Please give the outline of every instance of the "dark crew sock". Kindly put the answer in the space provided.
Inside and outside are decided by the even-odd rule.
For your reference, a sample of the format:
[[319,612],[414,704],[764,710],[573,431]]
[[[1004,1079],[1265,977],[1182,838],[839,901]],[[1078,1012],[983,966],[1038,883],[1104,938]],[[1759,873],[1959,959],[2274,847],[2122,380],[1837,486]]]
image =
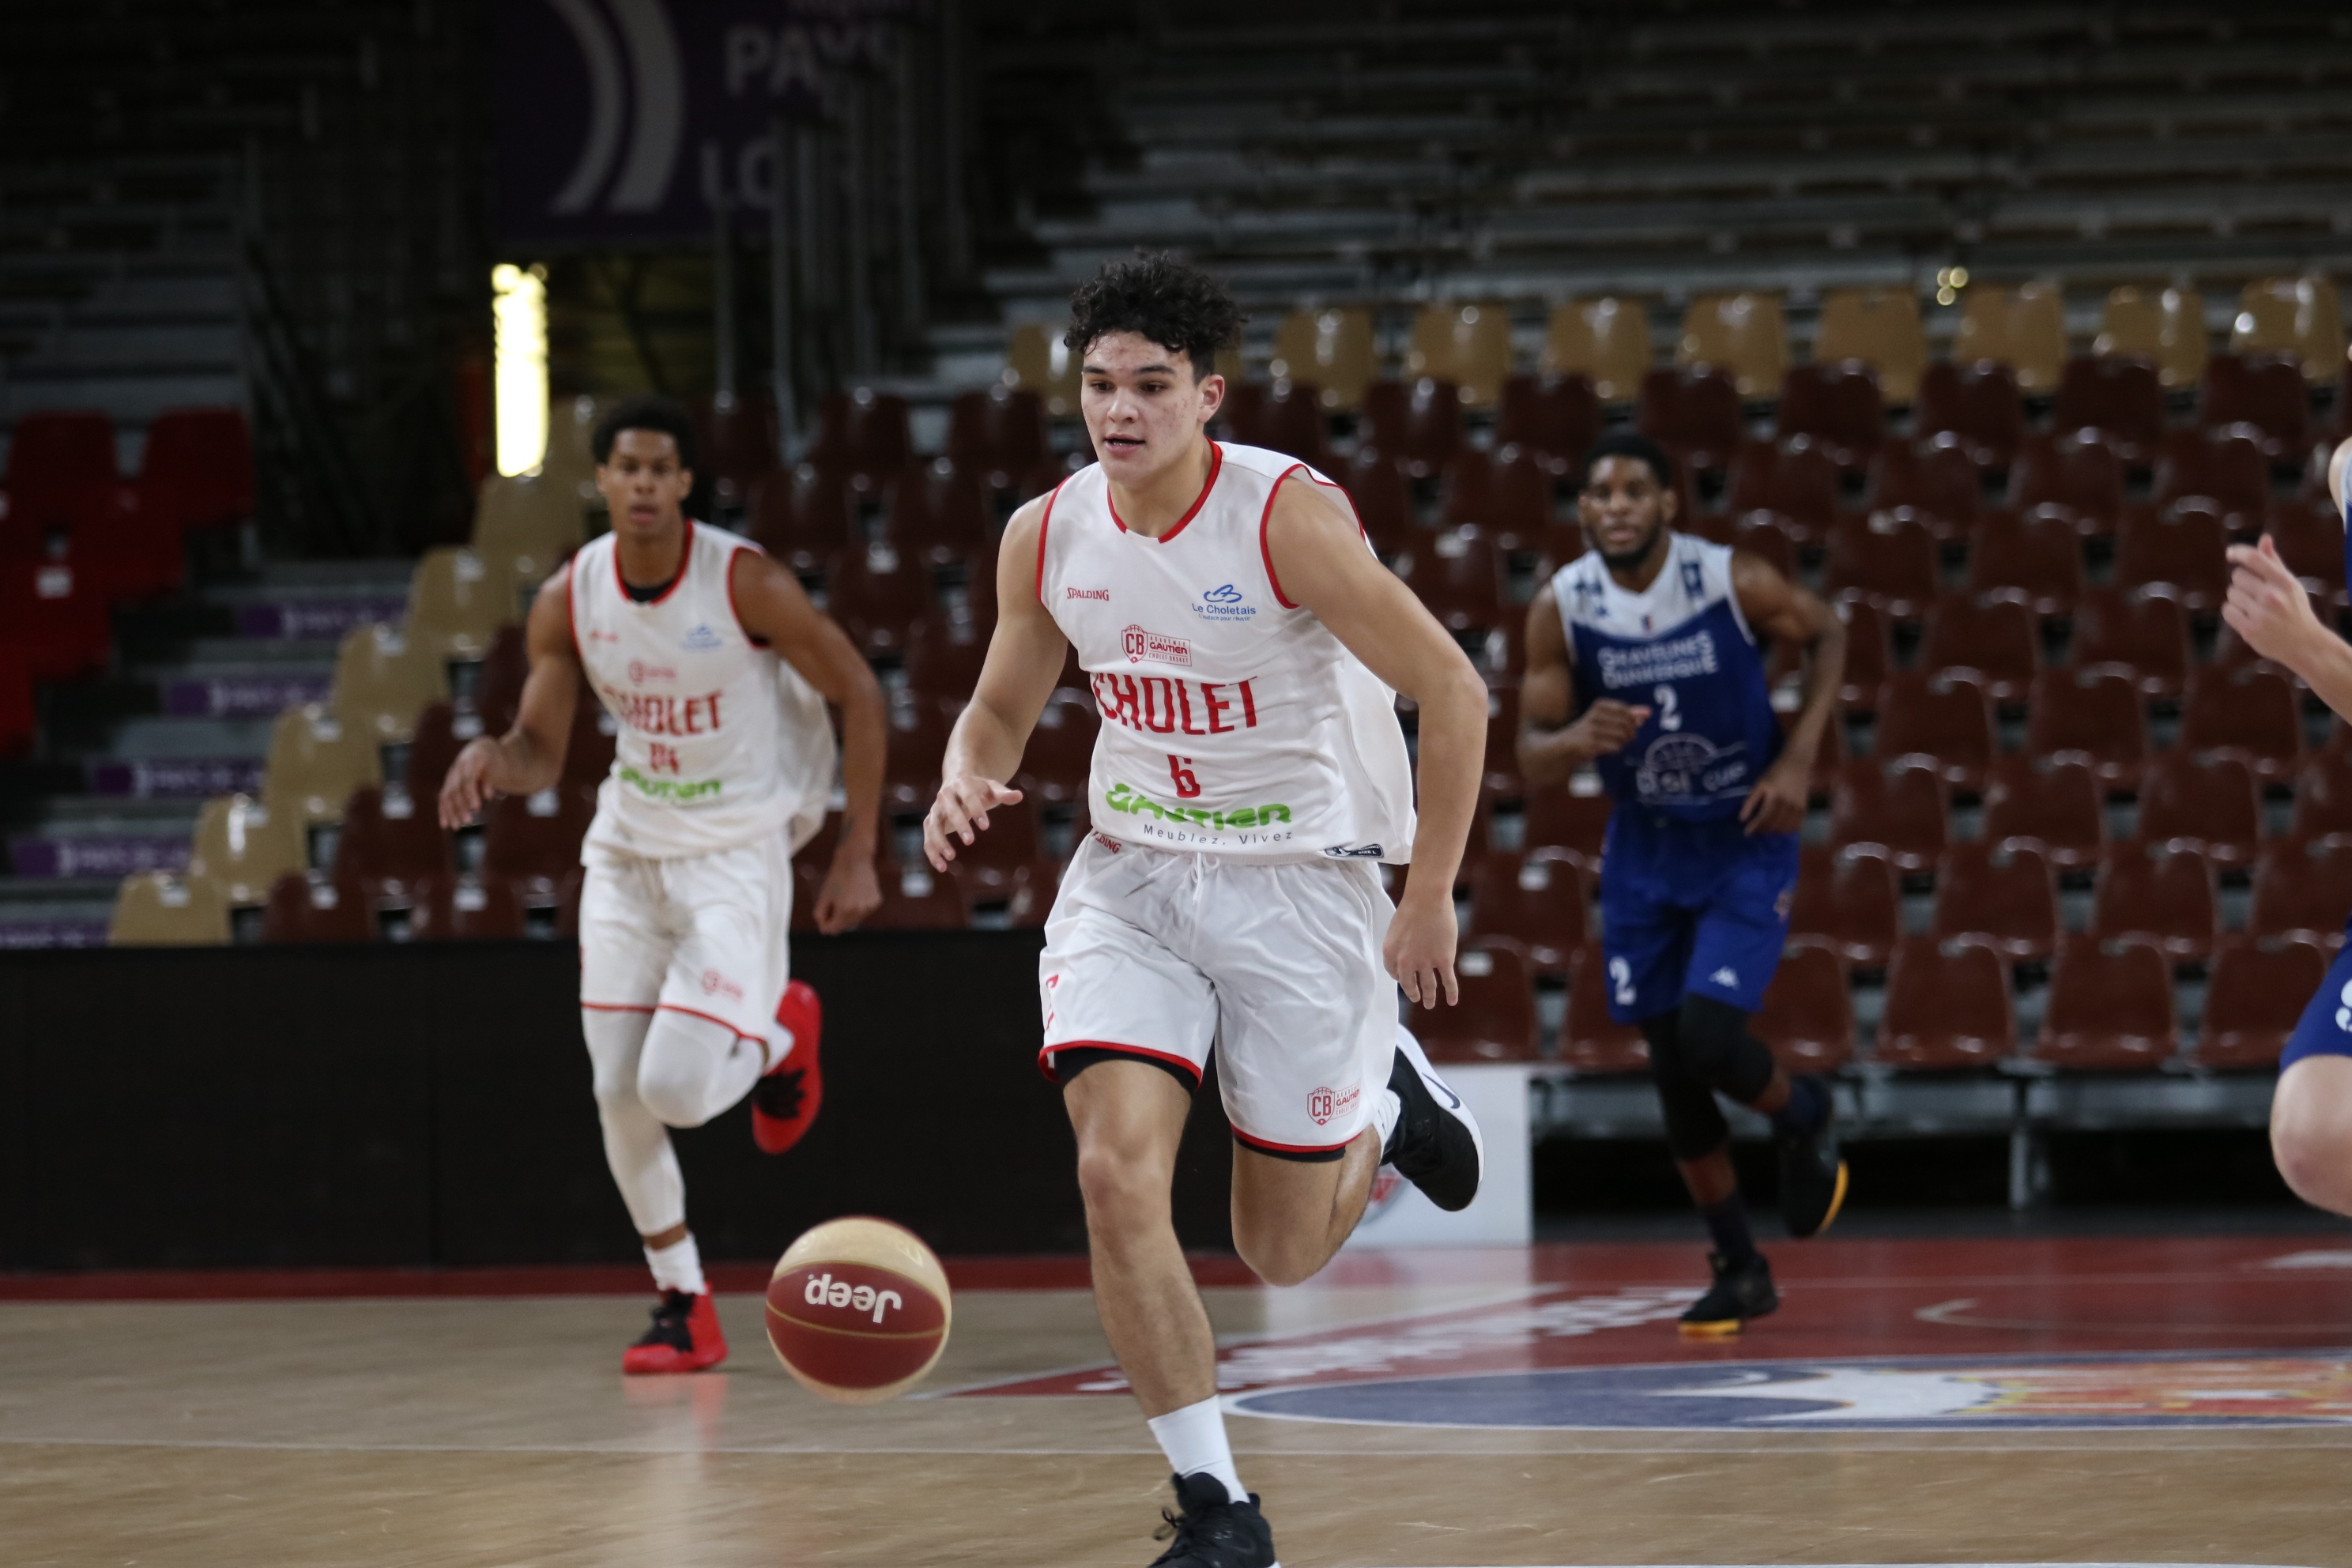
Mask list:
[[1750,1230],[1748,1214],[1742,1196],[1736,1192],[1716,1205],[1699,1206],[1699,1212],[1707,1227],[1717,1253],[1730,1263],[1742,1263],[1758,1255]]

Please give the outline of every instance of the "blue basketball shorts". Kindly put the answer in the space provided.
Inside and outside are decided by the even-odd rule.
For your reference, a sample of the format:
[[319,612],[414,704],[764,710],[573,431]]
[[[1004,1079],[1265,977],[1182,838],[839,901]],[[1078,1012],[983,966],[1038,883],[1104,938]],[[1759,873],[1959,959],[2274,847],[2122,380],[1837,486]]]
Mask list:
[[1601,879],[1601,941],[1612,1016],[1622,1024],[1677,1009],[1685,994],[1709,996],[1751,1013],[1758,1008],[1785,947],[1799,864],[1797,834],[1747,834],[1736,817],[1696,824],[1658,818],[1628,802],[1612,812]]
[[2352,1056],[2352,942],[2338,952],[2320,988],[2304,1012],[2283,1050],[2280,1066],[2282,1071],[2305,1057],[2318,1055]]

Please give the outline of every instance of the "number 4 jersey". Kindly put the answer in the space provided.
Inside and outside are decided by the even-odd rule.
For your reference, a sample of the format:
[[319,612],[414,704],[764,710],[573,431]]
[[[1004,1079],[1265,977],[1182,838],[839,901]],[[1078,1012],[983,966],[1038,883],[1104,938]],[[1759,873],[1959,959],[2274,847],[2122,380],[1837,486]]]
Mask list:
[[1550,583],[1569,641],[1579,710],[1604,697],[1652,710],[1632,742],[1595,763],[1602,783],[1613,797],[1673,820],[1705,821],[1731,816],[1780,752],[1783,736],[1769,700],[1762,653],[1740,610],[1731,581],[1731,549],[1687,534],[1671,533],[1667,559],[1646,590],[1636,594],[1615,584],[1597,553],[1588,552],[1559,570]]
[[1308,466],[1265,449],[1214,443],[1207,483],[1189,511],[1160,538],[1131,532],[1119,519],[1099,465],[1073,475],[1048,499],[1037,546],[1036,591],[1087,669],[1103,721],[1093,757],[1088,801],[1091,827],[1112,839],[1170,850],[1269,860],[1322,858],[1407,860],[1414,827],[1410,765],[1391,693],[1314,615],[1284,595],[1265,538],[1276,486],[1294,473],[1345,496]]

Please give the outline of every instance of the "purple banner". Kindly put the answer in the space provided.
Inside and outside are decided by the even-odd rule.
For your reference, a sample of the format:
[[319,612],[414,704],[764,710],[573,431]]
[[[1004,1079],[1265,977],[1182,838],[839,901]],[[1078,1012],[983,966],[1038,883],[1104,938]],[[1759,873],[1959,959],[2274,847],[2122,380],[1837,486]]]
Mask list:
[[37,879],[115,878],[148,871],[179,872],[186,868],[192,846],[186,835],[89,835],[83,836],[19,837],[10,840],[10,857],[15,876]]
[[332,693],[331,675],[289,676],[245,676],[213,679],[179,679],[164,682],[162,691],[163,711],[172,716],[206,718],[268,717],[306,703],[325,701]]
[[345,598],[303,598],[250,604],[238,607],[238,637],[261,640],[339,639],[354,628],[377,623],[397,625],[405,615],[406,602],[403,597],[372,596]]
[[90,795],[140,798],[200,798],[239,793],[257,795],[262,790],[266,760],[259,757],[211,758],[93,759],[85,765],[86,787]]
[[918,14],[912,0],[500,0],[491,87],[497,113],[501,230],[509,241],[705,240],[711,233],[714,199],[765,213],[775,189],[772,117],[813,118],[823,112],[826,77],[842,67],[873,67],[889,58],[891,26]]

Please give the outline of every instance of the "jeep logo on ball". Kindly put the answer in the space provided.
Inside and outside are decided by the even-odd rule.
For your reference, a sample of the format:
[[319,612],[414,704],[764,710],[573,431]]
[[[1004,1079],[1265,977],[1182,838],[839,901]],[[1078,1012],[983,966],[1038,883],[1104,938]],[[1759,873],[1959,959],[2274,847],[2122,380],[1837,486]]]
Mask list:
[[849,1309],[863,1314],[870,1312],[873,1322],[878,1326],[883,1322],[888,1308],[904,1306],[898,1291],[887,1289],[877,1291],[871,1286],[860,1284],[855,1287],[834,1280],[830,1273],[810,1276],[804,1289],[804,1301],[810,1305]]

